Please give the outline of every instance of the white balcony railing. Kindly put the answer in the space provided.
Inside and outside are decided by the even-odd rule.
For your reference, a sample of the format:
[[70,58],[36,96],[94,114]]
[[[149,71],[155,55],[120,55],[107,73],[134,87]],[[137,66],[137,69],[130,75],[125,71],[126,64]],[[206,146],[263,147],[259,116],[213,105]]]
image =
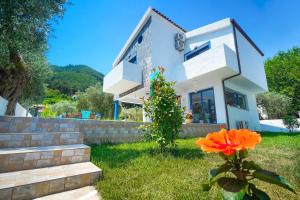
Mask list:
[[142,84],[142,71],[141,67],[136,64],[133,64],[127,61],[122,61],[115,67],[104,77],[103,90],[105,92],[115,94],[120,94],[141,84]]
[[[173,76],[174,81],[180,82],[190,80],[195,78],[200,77],[206,74],[214,71],[218,71],[222,70],[222,72],[226,72],[226,69],[232,72],[238,72],[237,58],[235,52],[224,44],[208,50],[182,63],[174,68],[172,76]],[[228,76],[228,75],[224,73],[224,76]]]

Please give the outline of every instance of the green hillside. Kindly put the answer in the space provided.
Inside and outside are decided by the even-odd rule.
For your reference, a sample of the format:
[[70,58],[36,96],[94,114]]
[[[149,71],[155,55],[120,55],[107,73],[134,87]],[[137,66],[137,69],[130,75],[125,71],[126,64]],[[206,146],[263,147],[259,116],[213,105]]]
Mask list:
[[94,85],[98,82],[103,83],[103,79],[104,75],[88,66],[84,65],[76,65],[58,66],[54,66],[56,65],[49,67],[53,70],[53,74],[49,79],[48,84],[48,88],[55,89],[56,89],[63,93],[68,95],[72,95],[76,92],[79,91],[83,91],[87,88],[92,85]]

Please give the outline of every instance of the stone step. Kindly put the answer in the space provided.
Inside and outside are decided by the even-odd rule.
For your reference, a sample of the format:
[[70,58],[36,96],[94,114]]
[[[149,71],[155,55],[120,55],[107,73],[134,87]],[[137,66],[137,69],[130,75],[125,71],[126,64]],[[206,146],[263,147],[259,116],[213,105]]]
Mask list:
[[88,186],[81,188],[59,193],[37,198],[34,200],[102,200],[102,199],[98,192],[95,188],[94,186]]
[[82,144],[84,136],[83,133],[77,132],[40,132],[42,133],[37,132],[35,133],[0,133],[0,148],[7,148],[24,147],[45,146],[67,145],[72,144]]
[[97,181],[102,174],[102,170],[90,162],[83,162],[85,163],[80,163],[65,165],[43,168],[13,172],[1,173],[0,176],[0,199],[11,200],[21,200],[31,199],[48,195],[61,192],[75,189],[91,185]]
[[37,147],[28,147],[8,148],[4,148],[0,149],[0,172],[5,172],[21,170],[31,169],[61,165],[83,162],[88,162],[90,159],[90,147],[86,145],[82,144],[76,144],[72,145],[51,146]]

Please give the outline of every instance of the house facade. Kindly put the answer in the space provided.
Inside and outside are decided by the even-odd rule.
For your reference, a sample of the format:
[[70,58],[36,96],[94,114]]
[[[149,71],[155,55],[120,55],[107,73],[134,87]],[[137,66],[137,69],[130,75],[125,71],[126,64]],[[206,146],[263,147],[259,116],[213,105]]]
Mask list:
[[[114,61],[112,69],[104,78],[103,91],[114,94],[116,105],[120,102],[139,104],[143,103],[141,99],[149,94],[150,77],[152,69],[158,66],[164,67],[167,81],[176,81],[175,88],[181,106],[192,112],[194,123],[226,123],[231,128],[248,128],[260,131],[260,127],[256,103],[256,95],[267,90],[267,85],[263,62],[263,53],[236,22],[232,19],[227,18],[191,31],[186,31],[154,8],[149,8],[144,15]],[[116,119],[119,107],[115,106]]]

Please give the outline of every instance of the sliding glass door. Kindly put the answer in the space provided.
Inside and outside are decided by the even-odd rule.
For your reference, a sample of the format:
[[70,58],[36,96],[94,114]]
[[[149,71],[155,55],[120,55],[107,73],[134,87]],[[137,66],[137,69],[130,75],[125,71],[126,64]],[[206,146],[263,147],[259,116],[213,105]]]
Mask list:
[[216,118],[215,102],[214,97],[214,93],[213,88],[209,88],[211,89],[202,90],[195,93],[191,93],[190,96],[191,109],[193,114],[193,122],[196,123],[217,123]]

